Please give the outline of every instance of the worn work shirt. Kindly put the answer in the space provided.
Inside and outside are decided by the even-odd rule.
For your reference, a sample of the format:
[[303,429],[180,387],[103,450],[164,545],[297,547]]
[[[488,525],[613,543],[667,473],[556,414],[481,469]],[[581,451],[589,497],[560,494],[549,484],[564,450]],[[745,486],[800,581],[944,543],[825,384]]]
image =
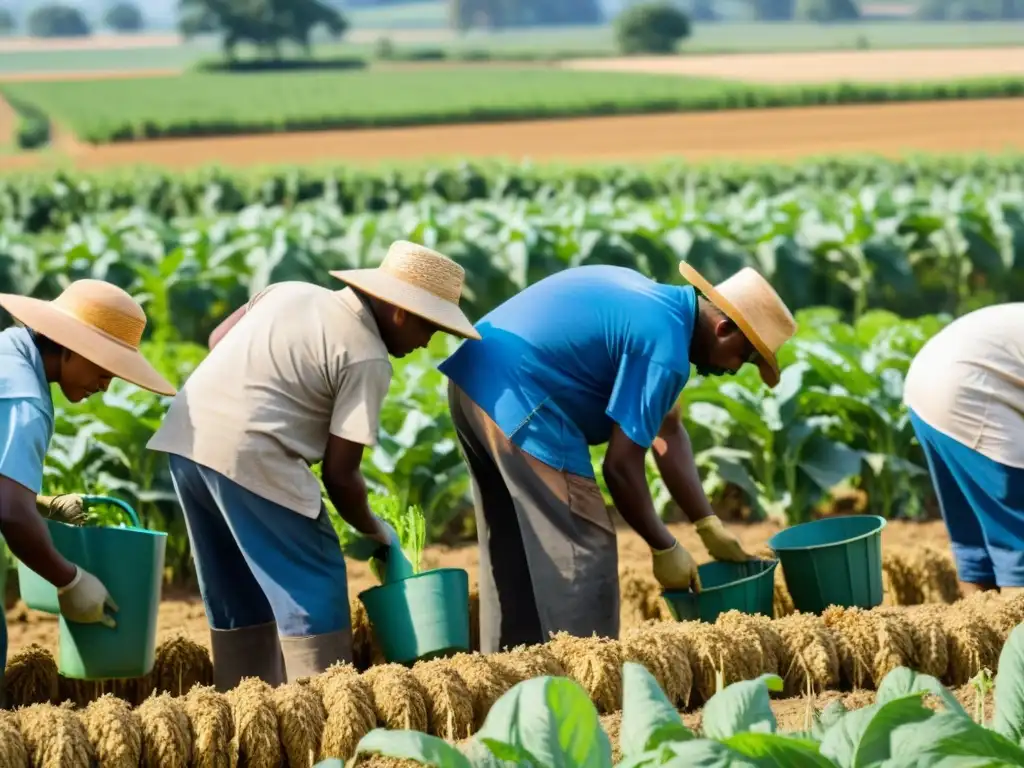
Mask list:
[[563,270],[530,286],[482,318],[476,326],[483,339],[466,341],[439,368],[490,416],[509,439],[527,453],[557,469],[594,478],[588,446],[607,442],[616,423],[627,437],[643,447],[650,447],[665,416],[678,398],[690,374],[689,350],[696,321],[696,295],[693,288],[658,284],[633,270],[612,266],[587,266]]
[[303,282],[278,283],[251,301],[247,312],[198,366],[175,397],[161,426],[148,445],[150,449],[179,455],[218,472],[256,494],[307,517],[317,518],[321,505],[320,485],[309,467],[323,459],[330,434],[363,445],[376,445],[381,407],[391,381],[392,367],[372,312],[351,289],[336,291]]
[[955,320],[926,342],[911,364],[905,384],[904,401],[925,422],[949,437],[995,461],[1011,467],[1024,468],[1024,303],[1007,303],[976,310]]
[[46,380],[42,359],[28,328],[13,327],[0,332],[0,474],[39,494],[42,486],[45,456],[54,431],[54,409],[49,385]]

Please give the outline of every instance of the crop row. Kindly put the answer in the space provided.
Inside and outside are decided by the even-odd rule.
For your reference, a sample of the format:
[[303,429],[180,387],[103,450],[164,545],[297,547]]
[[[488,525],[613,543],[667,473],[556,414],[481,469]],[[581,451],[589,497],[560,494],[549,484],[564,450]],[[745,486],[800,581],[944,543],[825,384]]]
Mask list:
[[718,617],[715,623],[658,621],[624,632],[620,640],[555,635],[545,645],[520,647],[493,655],[463,654],[404,667],[396,664],[377,665],[360,674],[352,665],[336,665],[319,676],[274,688],[252,678],[224,695],[198,681],[184,696],[150,695],[137,708],[112,696],[101,697],[77,712],[72,705],[34,704],[2,718],[0,729],[7,728],[6,748],[21,742],[31,754],[66,754],[62,767],[77,768],[98,757],[101,764],[120,751],[122,765],[218,765],[235,748],[242,765],[309,765],[309,756],[350,758],[360,738],[377,726],[423,731],[455,742],[469,737],[480,728],[495,701],[520,681],[546,675],[567,676],[580,685],[602,715],[622,709],[622,664],[630,660],[645,666],[677,710],[700,706],[716,693],[720,673],[726,684],[770,673],[784,679],[784,695],[794,696],[831,689],[872,689],[896,667],[908,667],[954,686],[964,685],[983,669],[997,671],[1000,651],[1012,629],[1024,619],[1024,599],[980,594],[952,605],[933,604],[907,608],[881,607],[871,610],[831,607],[820,616],[798,613],[777,620],[732,611]]
[[97,214],[138,209],[167,220],[183,217],[235,213],[250,205],[292,207],[320,200],[348,213],[375,213],[427,198],[453,204],[487,199],[622,198],[651,201],[664,197],[686,195],[695,201],[734,195],[747,188],[763,195],[796,194],[806,186],[823,192],[853,190],[871,186],[911,187],[926,195],[934,188],[965,184],[994,192],[1024,188],[1024,155],[971,157],[938,157],[921,160],[829,159],[786,164],[682,164],[559,166],[493,163],[464,163],[422,168],[408,167],[374,171],[328,166],[239,171],[211,170],[180,174],[156,171],[109,172],[94,174],[73,172],[12,174],[0,179],[0,219],[29,234],[59,229]]
[[191,74],[164,77],[4,83],[0,90],[19,105],[27,105],[70,127],[82,140],[98,143],[172,137],[515,120],[558,117],[931,100],[1015,97],[1024,94],[1024,79],[1009,77],[921,83],[854,83],[772,86],[724,80],[602,72],[579,72],[547,67],[471,67],[412,70],[372,70],[329,73],[275,73],[240,76],[228,74]]

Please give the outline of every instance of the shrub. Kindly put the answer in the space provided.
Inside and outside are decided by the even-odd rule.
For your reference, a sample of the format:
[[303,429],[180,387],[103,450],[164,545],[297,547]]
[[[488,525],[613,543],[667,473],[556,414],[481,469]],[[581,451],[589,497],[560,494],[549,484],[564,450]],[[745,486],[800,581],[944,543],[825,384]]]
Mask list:
[[10,34],[16,27],[16,23],[13,14],[7,8],[0,8],[0,35]]
[[32,11],[28,17],[27,24],[28,33],[32,36],[39,37],[81,37],[90,35],[91,31],[89,26],[81,12],[77,8],[60,4],[51,4],[38,7]]
[[109,28],[121,32],[127,32],[138,31],[144,28],[145,24],[143,14],[137,6],[129,2],[120,2],[110,7],[104,15],[104,24]]
[[679,9],[666,2],[656,2],[632,6],[618,16],[615,23],[616,38],[620,49],[626,54],[645,53],[661,54],[673,52],[681,40],[689,36],[691,31],[689,17]]

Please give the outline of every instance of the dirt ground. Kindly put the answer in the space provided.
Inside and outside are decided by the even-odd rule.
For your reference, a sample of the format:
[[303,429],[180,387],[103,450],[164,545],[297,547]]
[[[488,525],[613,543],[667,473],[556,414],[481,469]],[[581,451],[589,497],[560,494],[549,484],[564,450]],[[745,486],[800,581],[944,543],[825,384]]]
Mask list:
[[354,165],[377,165],[391,161],[427,162],[453,158],[486,157],[518,161],[631,161],[678,155],[692,161],[716,159],[781,160],[836,153],[866,153],[893,157],[918,152],[1000,152],[1024,147],[1024,99],[988,100],[796,108],[536,121],[190,139],[175,139],[96,146],[77,144],[70,154],[54,153],[42,156],[27,154],[0,157],[0,171],[70,166],[90,170],[129,166],[148,166],[181,169],[208,166],[243,166],[342,161]]
[[864,82],[894,82],[962,79],[1004,75],[1013,76],[1024,75],[1024,48],[983,48],[983,49],[860,51],[765,53],[690,56],[581,59],[561,62],[564,69],[625,72],[643,74],[667,74],[734,79],[750,82],[777,84],[851,81]]
[[[208,646],[208,626],[202,602],[195,594],[167,593],[160,610],[159,623],[160,636],[182,632],[197,643]],[[58,624],[55,616],[29,610],[21,602],[6,614],[9,639],[8,657],[31,643],[38,643],[56,654]],[[949,546],[943,523],[936,521],[924,523],[890,522],[883,531],[883,546],[928,544],[940,548]],[[478,548],[468,545],[456,548],[431,546],[424,554],[424,568],[461,567],[469,572],[471,584],[476,583],[478,563]],[[650,568],[647,547],[636,534],[627,529],[619,532],[619,548],[620,564],[633,564],[639,569]],[[730,525],[750,552],[762,547],[780,527],[767,522],[750,525]],[[700,563],[710,559],[699,539],[688,524],[670,525],[677,537]],[[348,595],[353,598],[361,591],[377,584],[365,565],[349,562]]]

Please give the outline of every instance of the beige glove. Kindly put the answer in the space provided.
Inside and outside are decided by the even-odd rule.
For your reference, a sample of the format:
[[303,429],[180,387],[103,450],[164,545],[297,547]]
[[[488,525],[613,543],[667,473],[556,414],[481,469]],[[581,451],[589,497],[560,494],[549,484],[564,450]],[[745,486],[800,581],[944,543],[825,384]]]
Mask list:
[[104,611],[107,607],[116,612],[118,608],[102,583],[95,576],[76,565],[76,576],[69,584],[57,589],[60,611],[65,620],[82,623],[101,623],[110,628],[116,628],[116,621]]
[[36,501],[37,510],[44,517],[74,525],[83,525],[87,518],[84,501],[81,495],[75,494],[62,494],[55,496],[37,496]]
[[697,521],[694,526],[696,531],[700,536],[709,554],[717,560],[736,562],[742,562],[753,559],[754,556],[745,551],[737,538],[728,531],[716,515],[710,515]]
[[672,547],[666,550],[652,550],[653,574],[657,580],[664,588],[674,590],[684,590],[692,587],[695,592],[699,592],[701,588],[697,565],[688,551],[676,542]]

